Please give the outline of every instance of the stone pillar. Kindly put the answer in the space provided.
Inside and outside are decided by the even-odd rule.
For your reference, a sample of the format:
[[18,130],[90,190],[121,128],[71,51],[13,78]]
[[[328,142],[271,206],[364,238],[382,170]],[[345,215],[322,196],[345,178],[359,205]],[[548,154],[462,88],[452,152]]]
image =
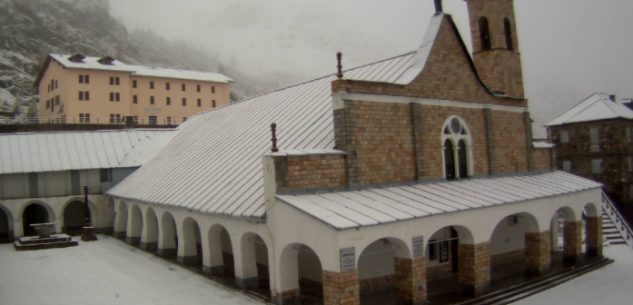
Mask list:
[[602,240],[603,236],[602,231],[602,219],[599,215],[598,217],[585,217],[586,227],[586,255],[592,257],[602,257]]
[[492,118],[492,110],[488,108],[484,109],[484,117],[486,137],[486,141],[488,164],[489,174],[491,175],[496,173],[496,162],[494,136],[494,132]]
[[421,105],[417,103],[412,103],[410,104],[412,116],[413,136],[413,142],[416,164],[415,162],[416,176],[416,180],[424,180],[425,176],[425,167],[423,137],[424,130],[423,125],[422,112]]
[[334,122],[335,144],[338,149],[343,150],[347,152],[346,164],[347,172],[346,170],[348,185],[353,188],[359,185],[357,156],[356,129],[354,109],[353,101],[344,100],[342,103],[341,107],[335,107],[334,112]]
[[239,241],[234,242],[233,251],[235,267],[235,283],[238,287],[247,288],[259,288],[259,281],[256,262],[255,251],[255,241],[241,240],[241,246]]
[[533,146],[532,141],[533,143],[532,128],[532,121],[530,117],[530,113],[528,112],[524,112],[525,133],[526,139],[527,161],[527,165],[528,171],[532,171],[534,170],[533,153]]
[[490,243],[488,242],[477,244],[458,244],[458,275],[459,293],[461,294],[477,296],[482,295],[488,292],[490,288],[490,276],[491,272],[490,267]]
[[358,270],[354,270],[341,273],[335,272],[323,271],[322,277],[323,279],[324,305],[360,305],[360,295]]
[[526,275],[542,275],[549,272],[551,265],[551,231],[536,232],[525,232],[525,269]]
[[296,289],[289,289],[291,290],[283,291],[281,294],[277,295],[281,297],[277,300],[276,304],[279,305],[299,305],[301,304],[300,299],[300,292],[299,288],[294,288]]
[[426,257],[420,257],[412,259],[396,257],[394,265],[395,267],[395,281],[396,295],[400,304],[424,304],[427,296],[426,273]]
[[569,263],[573,264],[577,262],[579,256],[582,252],[582,231],[581,233],[582,225],[582,221],[565,221],[563,228],[563,251],[564,263]]

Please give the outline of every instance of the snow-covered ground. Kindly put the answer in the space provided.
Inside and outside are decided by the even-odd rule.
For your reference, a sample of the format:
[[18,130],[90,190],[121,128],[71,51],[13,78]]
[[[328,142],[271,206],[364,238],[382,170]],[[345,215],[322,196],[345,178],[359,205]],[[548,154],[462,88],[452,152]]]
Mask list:
[[615,260],[615,262],[607,266],[591,272],[551,289],[525,299],[513,304],[522,305],[547,304],[565,305],[592,304],[610,305],[611,304],[631,304],[633,297],[633,262],[633,251],[625,245],[617,245],[615,246],[604,247],[604,255]]
[[[185,304],[189,305],[204,304],[223,304],[232,305],[263,304],[257,301],[162,259],[107,236],[99,235],[100,241],[87,243],[81,241],[79,247],[34,251],[16,252],[11,244],[0,244],[0,304],[24,305],[89,304],[151,304],[155,305],[170,304]],[[605,247],[605,255],[616,260],[614,263],[549,290],[516,303],[520,305],[537,304],[575,305],[580,304],[629,304],[633,294],[633,251],[625,246]]]
[[0,304],[24,305],[89,304],[150,304],[154,305],[171,304],[177,305],[214,304],[242,305],[262,303],[230,289],[225,288],[208,279],[148,253],[107,236],[99,235],[99,242],[80,242],[79,247],[34,251],[16,252],[12,244],[0,244]]

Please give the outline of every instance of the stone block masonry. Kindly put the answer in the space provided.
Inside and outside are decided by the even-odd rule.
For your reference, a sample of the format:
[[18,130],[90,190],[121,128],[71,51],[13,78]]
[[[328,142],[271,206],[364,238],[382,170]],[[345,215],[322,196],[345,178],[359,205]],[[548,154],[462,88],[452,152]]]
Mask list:
[[587,256],[596,257],[602,257],[602,239],[603,235],[602,228],[602,217],[599,216],[595,217],[585,217],[586,227],[586,250],[585,252]]
[[525,232],[525,255],[526,275],[541,275],[545,274],[550,270],[551,264],[551,231],[536,232]]
[[275,168],[276,182],[279,190],[288,190],[320,188],[337,187],[342,187],[347,184],[346,169],[346,155],[310,155],[308,156],[279,156],[275,157]]
[[579,255],[582,253],[582,235],[581,231],[582,227],[582,221],[566,221],[563,226],[563,255],[565,263],[576,263]]
[[552,159],[553,149],[549,148],[541,148],[537,149],[533,149],[533,171],[540,171],[553,169],[552,165]]
[[323,283],[324,305],[360,305],[360,295],[358,270],[351,271],[340,273],[337,272],[323,271],[322,275]]
[[395,277],[396,295],[399,301],[403,304],[423,304],[426,299],[427,294],[426,273],[426,257],[420,257],[412,259],[395,257]]
[[477,296],[482,295],[489,291],[490,287],[490,278],[491,274],[490,263],[490,242],[485,242],[476,245],[470,244],[458,244],[458,281],[460,294]]

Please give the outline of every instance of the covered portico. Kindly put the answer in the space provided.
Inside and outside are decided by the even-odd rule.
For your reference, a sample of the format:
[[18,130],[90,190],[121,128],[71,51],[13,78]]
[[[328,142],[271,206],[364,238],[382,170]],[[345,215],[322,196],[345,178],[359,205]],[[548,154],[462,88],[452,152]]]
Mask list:
[[[549,271],[553,259],[552,232],[560,228],[551,226],[552,219],[558,218],[562,208],[564,216],[562,254],[568,263],[574,263],[579,256],[601,256],[601,230],[599,212],[601,193],[601,184],[560,172],[423,184],[418,183],[366,188],[353,191],[299,193],[280,192],[267,208],[267,225],[274,237],[272,241],[277,269],[273,294],[277,304],[288,304],[304,298],[299,278],[315,264],[297,262],[304,249],[309,249],[322,268],[321,284],[324,304],[370,304],[379,299],[392,298],[399,302],[420,304],[429,297],[450,293],[474,296],[484,294],[490,290],[491,282],[503,276],[494,274],[495,266],[519,262],[523,268],[517,274],[542,275]],[[582,250],[582,223],[586,223],[587,242]]]

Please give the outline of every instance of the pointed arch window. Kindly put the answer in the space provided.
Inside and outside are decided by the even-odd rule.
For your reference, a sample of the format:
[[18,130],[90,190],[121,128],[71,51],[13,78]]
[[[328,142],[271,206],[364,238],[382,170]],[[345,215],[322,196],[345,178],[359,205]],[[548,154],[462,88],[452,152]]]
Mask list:
[[462,178],[466,178],[472,175],[473,168],[472,159],[472,139],[471,134],[464,120],[457,116],[450,116],[445,122],[442,129],[441,139],[443,144],[444,176],[447,180]]
[[513,43],[511,26],[510,22],[507,17],[504,20],[504,27],[506,44],[506,48],[509,50],[513,50]]
[[479,20],[479,26],[481,43],[481,47],[482,51],[490,50],[491,48],[491,40],[489,28],[488,19],[485,17],[481,17]]

